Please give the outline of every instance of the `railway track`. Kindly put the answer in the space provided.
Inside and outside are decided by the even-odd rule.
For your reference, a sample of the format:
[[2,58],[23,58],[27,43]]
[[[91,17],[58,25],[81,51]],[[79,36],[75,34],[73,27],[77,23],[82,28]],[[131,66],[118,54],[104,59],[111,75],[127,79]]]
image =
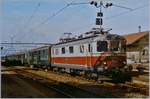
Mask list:
[[[18,69],[20,70],[16,69],[11,69],[14,71],[18,74],[24,76],[22,77],[26,77],[34,80],[35,81],[40,82],[40,83],[45,85],[47,87],[54,90],[55,91],[56,91],[61,94],[67,97],[74,98],[81,98],[86,96],[87,98],[92,97],[90,98],[97,97],[104,97],[97,94],[99,92],[95,93],[90,90],[87,90],[87,88],[81,88],[80,86],[70,85],[67,84],[59,81],[56,81],[56,80],[45,77],[46,75],[45,76],[37,74],[38,73],[35,73],[37,69],[36,69],[31,70],[30,68],[28,72],[28,69]],[[108,82],[106,81],[102,84],[97,82],[93,80],[88,80],[88,81],[93,83],[94,84],[98,85],[98,86],[100,90],[103,86],[106,86],[106,90],[109,92],[113,91],[114,90],[113,94],[114,93],[113,97],[120,97],[116,92],[115,94],[115,89],[117,93],[119,90],[120,92],[127,93],[138,93],[142,94],[146,96],[148,96],[149,93],[148,88],[148,87],[139,85],[137,84],[131,83],[133,82],[119,83],[117,84],[110,81]],[[74,78],[85,80],[85,78],[78,76],[71,76],[67,74],[63,74],[63,76],[68,76]],[[58,75],[62,75],[62,73],[60,73],[52,72]],[[53,83],[53,85],[49,85],[49,83]],[[37,70],[40,71],[45,72],[42,70]],[[58,83],[61,86],[57,86]],[[29,72],[32,71],[34,72]],[[50,72],[49,70],[48,72]]]
[[[149,86],[148,85],[144,85],[140,83],[136,83],[127,81],[123,83],[114,83],[113,81],[109,80],[104,80],[104,84],[108,83],[106,84],[109,85],[111,88],[113,86],[114,87],[122,89],[125,89],[129,92],[133,92],[131,91],[136,92],[137,92],[141,93],[145,95],[148,95],[149,93]],[[94,79],[89,80],[88,78],[88,81],[92,82],[99,85],[103,85],[102,84],[101,82],[97,82],[97,80],[92,80]],[[86,78],[79,76],[75,76],[80,79],[87,80]],[[63,74],[66,76],[71,76],[68,74]],[[60,74],[61,76],[62,73],[57,72],[57,74]]]
[[[80,87],[73,86],[60,82],[55,81],[51,79],[44,78],[43,76],[40,76],[30,72],[24,71],[26,70],[19,70],[19,71],[15,69],[13,70],[18,74],[24,76],[22,77],[26,77],[35,80],[33,81],[41,82],[39,83],[43,84],[48,88],[52,89],[57,92],[67,97],[72,98],[94,98],[92,97],[96,98],[101,97],[97,95],[89,92],[85,90],[78,88]],[[50,84],[51,82],[51,86]]]
[[[97,82],[97,80],[92,80],[94,79],[89,80],[89,78],[88,81],[92,82],[98,85],[102,86],[106,84],[110,87],[114,87],[112,88],[119,90],[117,89],[123,90],[127,90],[125,91],[129,93],[133,92],[140,93],[147,96],[149,95],[149,86],[148,85],[144,85],[140,83],[135,83],[131,81],[132,82],[127,81],[123,83],[114,83],[113,81],[109,80],[104,80],[104,84],[100,83],[102,82]],[[77,76],[77,78],[85,80],[86,80],[88,79],[83,78],[85,77]],[[69,74],[64,74],[67,76],[69,76]],[[63,74],[61,73],[56,73],[59,74]],[[116,96],[117,98],[117,95],[113,95]]]
[[118,86],[123,89],[127,89],[129,93],[130,92],[137,92],[147,96],[149,95],[149,90],[148,86],[143,86],[143,88],[140,84],[136,84],[131,82],[127,82],[124,84],[119,84]]

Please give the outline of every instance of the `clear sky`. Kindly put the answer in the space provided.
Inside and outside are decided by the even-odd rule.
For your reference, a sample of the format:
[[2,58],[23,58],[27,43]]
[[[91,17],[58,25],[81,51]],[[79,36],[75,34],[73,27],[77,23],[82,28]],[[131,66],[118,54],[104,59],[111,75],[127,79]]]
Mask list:
[[[39,24],[62,8],[68,3],[72,2],[73,0],[3,0],[0,2],[1,4],[2,15],[0,18],[1,28],[1,42],[11,42],[11,37],[13,38],[13,42],[43,42],[56,43],[60,37],[61,37],[64,32],[72,32],[74,35],[83,33],[91,30],[91,28],[95,27],[95,23],[96,13],[99,10],[93,6],[89,4],[83,5],[78,5],[70,6],[65,9],[60,13],[54,17],[49,20],[47,20],[44,24],[40,25]],[[139,8],[139,9],[131,11],[126,9],[116,7],[112,7],[103,10],[104,12],[104,28],[112,28],[112,33],[120,34],[122,34],[120,35],[127,34],[134,32],[138,32],[138,27],[140,24],[142,28],[142,32],[148,30],[149,23],[149,11],[148,13],[149,0],[101,0],[105,2],[103,3],[109,2],[134,9]],[[91,0],[74,0],[75,3],[76,2],[84,2],[93,1]],[[97,1],[101,1],[99,0],[94,0]]]

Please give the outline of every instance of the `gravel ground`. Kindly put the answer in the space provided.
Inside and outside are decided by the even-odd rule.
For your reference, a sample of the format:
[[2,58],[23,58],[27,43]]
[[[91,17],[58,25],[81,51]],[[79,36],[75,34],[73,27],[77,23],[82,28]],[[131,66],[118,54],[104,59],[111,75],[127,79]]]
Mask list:
[[[131,97],[136,98],[143,98],[148,97],[142,94],[130,91],[127,91],[127,90],[123,88],[118,90],[115,85],[115,84],[104,82],[104,84],[97,84],[96,82],[84,80],[79,77],[74,76],[70,76],[66,74],[62,74],[50,71],[46,72],[42,70],[25,70],[27,71],[38,75],[47,78],[60,82],[66,83],[72,85],[77,86],[83,89],[97,94],[101,96],[102,99],[103,97],[110,98],[118,98],[123,97],[127,98]],[[23,86],[25,85],[27,87],[22,87],[21,85],[22,83],[23,82],[17,79],[21,79],[18,77],[7,77],[12,79],[10,80],[9,84],[7,84],[11,87],[9,88],[8,89],[5,83],[8,83],[7,80],[8,79],[3,79],[4,78],[6,78],[2,75],[2,96],[4,97],[11,96],[12,98],[12,95],[9,93],[14,93],[18,95],[19,94],[15,92],[19,92],[23,93],[26,92],[24,96],[24,94],[19,95],[22,97],[41,97],[48,96],[50,97],[55,96],[55,93],[50,95],[48,92],[47,94],[45,93],[50,91],[46,91],[44,87],[41,85],[31,81],[31,85],[30,87],[33,87],[30,92],[26,89],[30,89],[29,87],[30,84],[27,84],[30,82],[27,80],[28,81],[24,81],[25,84]],[[144,83],[146,81],[146,85],[148,85],[148,83],[149,79],[148,80],[149,75],[147,74],[143,74],[145,75],[140,75],[134,76],[133,81],[143,81],[144,79]],[[43,93],[36,91],[39,90],[40,90],[43,89]],[[14,90],[16,91],[11,91],[13,90],[11,89],[17,87],[19,87]],[[6,76],[6,74],[10,74],[10,72],[8,72],[4,75]],[[27,88],[25,89],[20,89],[18,88]],[[19,82],[18,81],[20,82],[20,84],[16,84]],[[6,91],[7,88],[7,94],[5,93]],[[31,96],[31,92],[32,90],[32,95]],[[16,85],[12,85],[15,83]],[[11,74],[15,75],[14,73]],[[56,95],[57,96],[59,96],[60,95]],[[142,86],[144,85],[139,85]],[[22,91],[25,90],[24,92]],[[15,97],[15,95],[13,96],[14,97]],[[49,90],[48,88],[47,90]],[[11,82],[13,83],[10,83]]]
[[50,97],[57,98],[63,97],[65,98],[65,96],[63,96],[63,95],[56,92],[55,91],[48,88],[47,88],[41,84],[37,82],[34,82],[33,80],[25,78],[21,78],[20,76],[15,74],[12,71],[12,75],[9,71],[9,75],[8,73],[6,74],[3,73],[2,75],[1,86],[2,86],[1,91],[1,97],[4,98],[46,98]]
[[[118,98],[122,97],[126,97],[124,98],[130,97],[139,98],[148,97],[146,96],[138,93],[134,93],[134,91],[132,95],[132,92],[127,90],[123,88],[119,89],[116,88],[115,84],[111,84],[111,83],[104,82],[104,84],[98,84],[94,82],[81,79],[81,78],[70,76],[66,76],[62,74],[61,76],[61,74],[50,71],[47,72],[39,70],[38,71],[28,70],[26,71],[45,77],[51,79],[61,82],[69,84],[80,87],[81,88],[88,91],[95,93],[99,95],[103,98],[104,97],[109,98],[120,97]],[[136,94],[138,95],[135,95]]]

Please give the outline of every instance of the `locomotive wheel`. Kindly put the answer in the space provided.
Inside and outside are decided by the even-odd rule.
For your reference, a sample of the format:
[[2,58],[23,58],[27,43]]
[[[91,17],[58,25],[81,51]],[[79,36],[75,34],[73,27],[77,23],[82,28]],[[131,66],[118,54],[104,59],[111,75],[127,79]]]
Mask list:
[[131,65],[130,66],[129,64],[128,69],[130,73],[133,69],[133,66]]
[[51,67],[47,66],[47,69],[50,70],[50,68]]
[[128,65],[127,68],[125,68],[123,69],[127,72],[132,72],[133,68],[133,66],[132,65]]
[[63,73],[65,73],[65,68],[61,68],[60,72]]
[[131,76],[130,72],[123,72],[119,70],[120,71],[114,71],[112,74],[113,81],[117,83],[124,83],[126,81],[130,81],[131,80]]
[[92,73],[90,71],[86,71],[88,72],[85,72],[85,77],[88,81],[89,80],[92,78]]
[[75,76],[76,74],[75,70],[71,69],[70,68],[70,72],[71,76]]
[[47,70],[49,69],[44,69],[45,72],[49,71]]
[[140,68],[139,67],[138,71],[141,75],[142,74],[144,73],[144,69]]
[[105,83],[103,82],[105,81],[101,79],[101,76],[98,76],[97,78],[97,82],[101,84]]

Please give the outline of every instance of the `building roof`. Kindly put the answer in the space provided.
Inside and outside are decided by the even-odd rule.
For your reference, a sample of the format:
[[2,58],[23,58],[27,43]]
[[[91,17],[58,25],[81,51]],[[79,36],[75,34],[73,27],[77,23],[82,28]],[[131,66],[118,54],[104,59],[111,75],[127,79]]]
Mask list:
[[149,31],[142,31],[144,32],[132,33],[125,35],[124,36],[127,41],[127,45],[128,45],[132,44],[140,39],[145,36],[149,34]]

